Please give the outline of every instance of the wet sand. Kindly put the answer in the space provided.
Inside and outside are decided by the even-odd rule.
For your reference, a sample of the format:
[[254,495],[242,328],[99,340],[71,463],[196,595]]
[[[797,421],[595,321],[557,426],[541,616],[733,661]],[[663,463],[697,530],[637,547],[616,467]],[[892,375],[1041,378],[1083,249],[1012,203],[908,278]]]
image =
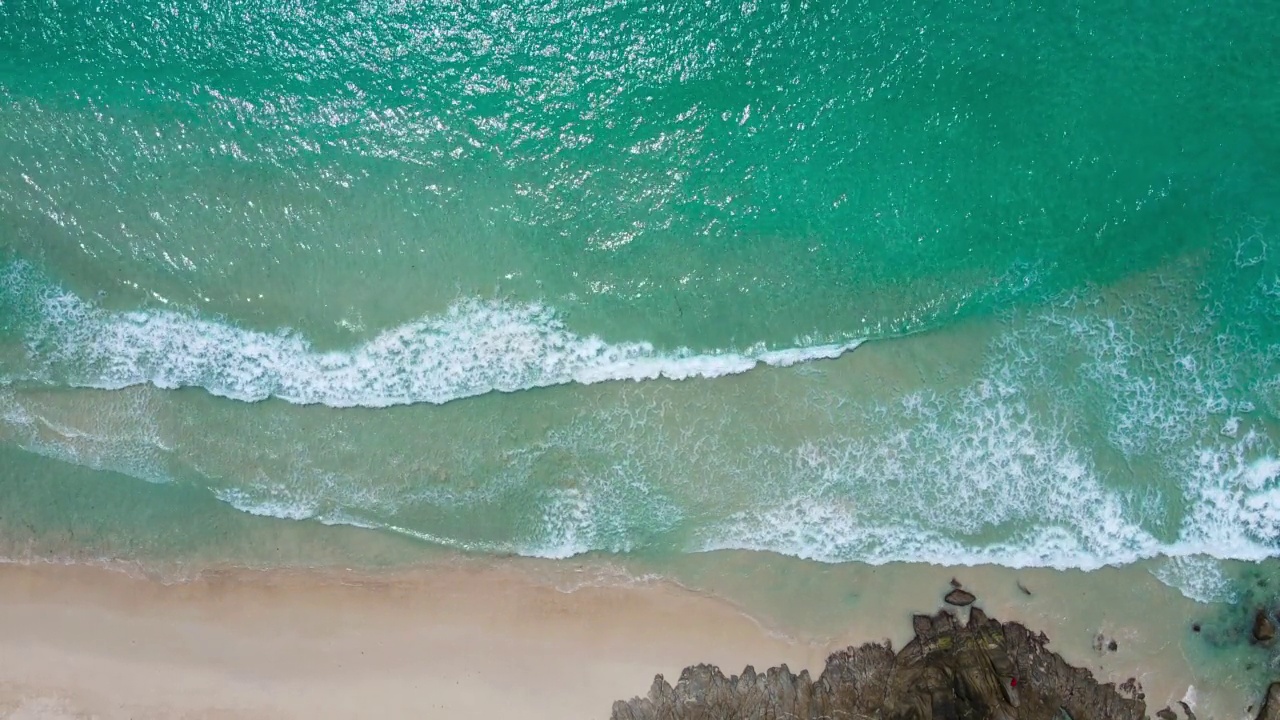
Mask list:
[[[679,575],[700,591],[665,580],[635,579],[609,563],[522,560],[452,561],[376,575],[345,570],[209,570],[183,582],[168,582],[100,567],[42,564],[0,566],[0,715],[18,718],[399,718],[605,718],[614,700],[646,693],[655,672],[674,680],[685,665],[708,661],[736,674],[746,664],[820,670],[829,651],[853,643],[889,638],[899,647],[908,636],[910,611],[934,611],[948,578],[959,573],[991,614],[1045,631],[1064,658],[1109,679],[1139,678],[1151,712],[1185,695],[1196,682],[1199,717],[1240,717],[1256,689],[1204,684],[1174,616],[1191,612],[1175,593],[1136,568],[1085,573],[915,566],[796,569],[793,560],[786,572],[798,593],[823,606],[823,589],[861,581],[859,600],[826,615],[768,607],[786,583],[769,588],[752,584],[777,571],[751,552],[694,556]],[[1098,631],[1117,641],[1118,650],[1098,652],[1091,646]]]

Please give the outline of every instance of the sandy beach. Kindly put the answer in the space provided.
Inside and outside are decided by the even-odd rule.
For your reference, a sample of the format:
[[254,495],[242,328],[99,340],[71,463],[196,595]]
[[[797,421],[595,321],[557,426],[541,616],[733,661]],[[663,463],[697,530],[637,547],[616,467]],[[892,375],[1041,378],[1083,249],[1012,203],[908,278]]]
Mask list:
[[531,581],[515,568],[442,568],[375,579],[342,572],[211,572],[192,582],[170,585],[95,567],[0,566],[0,714],[17,718],[400,718],[606,718],[614,699],[645,692],[656,671],[677,675],[685,664],[706,660],[726,665],[791,663],[795,667],[820,666],[826,650],[773,635],[726,603],[663,584],[628,587],[587,587],[568,593]]
[[[645,693],[656,672],[674,680],[688,663],[710,662],[736,673],[747,663],[762,668],[785,662],[794,670],[819,671],[830,649],[882,638],[903,642],[910,610],[931,610],[925,590],[947,574],[946,568],[874,569],[884,592],[835,632],[821,638],[751,618],[734,602],[664,581],[597,582],[594,574],[550,563],[514,561],[442,563],[381,576],[342,570],[209,571],[177,584],[100,567],[41,564],[0,566],[0,713],[13,718],[530,718],[605,718],[615,700]],[[1098,621],[1096,611],[1070,620],[1053,604],[1021,603],[1010,570],[974,569],[968,572],[989,609],[1063,637],[1057,652],[1107,678],[1133,673],[1145,684],[1150,712],[1183,694],[1196,675],[1158,603],[1146,614],[1151,627],[1138,627],[1140,611],[1104,620],[1123,650],[1105,657],[1093,655],[1084,639]],[[1044,571],[1030,576],[1039,591],[1059,576],[1066,586],[1116,584],[1105,572],[1072,577]],[[1241,707],[1200,716],[1240,717]],[[1219,708],[1245,699],[1218,693]],[[1015,593],[1003,594],[994,588],[1008,584]]]

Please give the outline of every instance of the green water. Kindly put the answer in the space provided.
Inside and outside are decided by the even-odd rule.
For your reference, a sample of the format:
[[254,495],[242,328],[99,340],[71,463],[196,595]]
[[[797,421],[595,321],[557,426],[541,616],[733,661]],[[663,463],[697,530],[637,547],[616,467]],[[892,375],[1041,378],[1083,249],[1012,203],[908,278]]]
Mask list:
[[16,2],[2,10],[6,240],[84,296],[107,290],[109,305],[122,310],[168,302],[267,331],[287,325],[338,348],[356,340],[334,329],[344,318],[369,335],[475,295],[545,301],[571,316],[579,332],[703,349],[794,341],[797,336],[856,337],[907,332],[1085,282],[1114,280],[1199,244],[1219,228],[1213,217],[1274,199],[1265,193],[1222,203],[1213,197],[1275,170],[1272,8],[1241,3],[1211,8],[1092,3],[1011,10],[971,3],[947,9],[892,3],[747,3],[737,7],[651,3],[516,5],[275,3],[187,6],[160,3],[48,6]]
[[[1101,1],[1005,8],[972,2],[943,7],[882,0],[864,3],[205,3],[0,3],[0,444],[11,490],[1,499],[14,552],[32,538],[79,556],[315,563],[353,542],[373,564],[422,548],[555,557],[607,552],[658,563],[713,549],[765,550],[827,562],[937,562],[1085,568],[1184,557],[1160,578],[1198,600],[1227,600],[1231,584],[1215,562],[1275,557],[1280,529],[1280,228],[1280,66],[1273,49],[1280,7],[1244,2],[1142,6]],[[75,506],[82,533],[69,542],[59,497],[89,477],[122,500]],[[286,520],[299,530],[281,556],[251,549]],[[182,516],[189,532],[158,531]]]

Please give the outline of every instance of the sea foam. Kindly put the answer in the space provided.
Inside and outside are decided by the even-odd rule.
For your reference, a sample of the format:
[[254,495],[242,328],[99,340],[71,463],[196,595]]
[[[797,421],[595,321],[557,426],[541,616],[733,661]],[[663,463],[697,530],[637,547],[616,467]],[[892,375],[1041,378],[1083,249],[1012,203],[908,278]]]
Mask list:
[[[512,480],[461,494],[447,487],[392,497],[353,494],[353,481],[287,477],[239,478],[214,493],[232,506],[255,514],[379,528],[458,549],[562,558],[590,551],[629,552],[661,545],[688,552],[726,548],[766,550],[823,561],[975,563],[1087,569],[1165,557],[1155,576],[1199,601],[1220,601],[1230,596],[1216,561],[1274,558],[1280,523],[1280,450],[1257,410],[1278,385],[1272,363],[1276,352],[1197,308],[1179,312],[1163,294],[1114,308],[1089,300],[1017,316],[997,333],[976,376],[864,401],[846,397],[787,398],[778,409],[803,404],[808,424],[801,438],[746,427],[753,415],[735,411],[731,395],[708,394],[705,404],[671,405],[649,423],[605,409],[599,421],[553,427],[504,459],[560,469],[556,454],[574,458],[577,471],[548,478],[512,464]],[[496,390],[625,379],[712,377],[839,356],[858,343],[804,344],[780,351],[759,347],[740,352],[659,351],[645,343],[612,343],[572,332],[558,312],[544,305],[471,300],[384,333],[345,353],[321,353],[296,332],[262,333],[179,312],[113,313],[51,287],[20,328],[32,377],[102,388],[149,382],[159,387],[200,386],[229,397],[349,405],[440,402]],[[454,536],[426,521],[419,526],[397,514],[394,500],[477,517],[498,506],[519,511],[520,531],[501,536]],[[7,402],[2,417],[23,446],[94,466],[116,467],[81,451],[97,435],[67,427],[38,434],[34,412]],[[689,474],[715,468],[711,501],[700,500]],[[838,411],[816,420],[825,400]]]
[[172,310],[111,312],[51,285],[40,290],[35,314],[22,327],[29,367],[8,378],[63,383],[80,387],[115,389],[147,383],[160,388],[201,387],[215,395],[251,403],[273,397],[299,404],[322,404],[334,407],[382,407],[423,402],[437,404],[495,391],[508,392],[571,383],[587,384],[623,380],[713,378],[742,373],[761,365],[787,366],[814,360],[835,358],[859,345],[860,340],[778,349],[758,345],[746,350],[723,350],[701,353],[685,348],[663,351],[646,342],[612,342],[572,332],[556,310],[544,304],[475,299],[459,300],[441,314],[426,316],[388,330],[349,351],[319,352],[303,334],[287,329],[268,333]]

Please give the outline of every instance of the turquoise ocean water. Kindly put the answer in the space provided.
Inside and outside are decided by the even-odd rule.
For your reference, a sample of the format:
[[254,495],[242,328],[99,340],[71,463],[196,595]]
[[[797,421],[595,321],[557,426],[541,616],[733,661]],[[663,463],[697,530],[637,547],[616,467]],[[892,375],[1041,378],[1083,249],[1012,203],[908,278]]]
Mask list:
[[1280,6],[1270,2],[1062,3],[776,2],[225,2],[0,0],[0,454],[8,470],[0,517],[9,533],[63,532],[69,492],[85,542],[107,553],[199,555],[273,516],[335,539],[354,526],[469,553],[566,557],[595,551],[658,559],[713,549],[756,549],[823,561],[972,563],[1085,568],[1172,556],[1168,581],[1205,600],[1220,597],[1213,563],[1280,554]]

